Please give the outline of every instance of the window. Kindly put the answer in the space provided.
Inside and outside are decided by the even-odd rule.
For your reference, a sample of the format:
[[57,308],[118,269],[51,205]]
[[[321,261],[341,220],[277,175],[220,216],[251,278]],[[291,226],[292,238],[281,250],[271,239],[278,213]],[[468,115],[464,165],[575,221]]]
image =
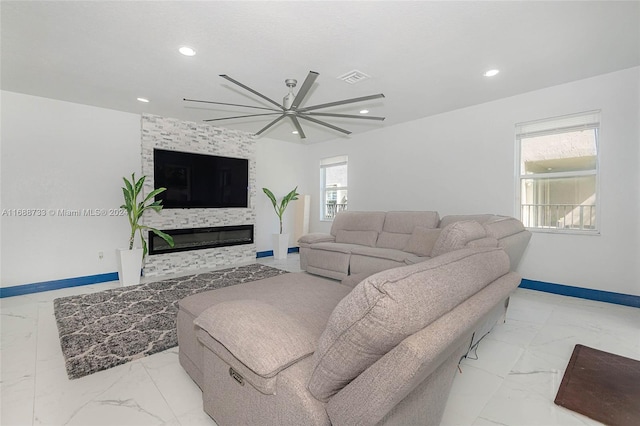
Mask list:
[[600,117],[599,110],[584,113],[516,125],[516,138],[519,169],[518,180],[520,218],[527,228],[555,232],[569,231],[574,232],[597,233],[598,206],[597,202],[598,176],[598,136]]
[[347,163],[348,161],[347,156],[341,156],[322,159],[320,164],[321,182],[321,198],[320,203],[321,207],[320,220],[332,220],[336,213],[347,209]]

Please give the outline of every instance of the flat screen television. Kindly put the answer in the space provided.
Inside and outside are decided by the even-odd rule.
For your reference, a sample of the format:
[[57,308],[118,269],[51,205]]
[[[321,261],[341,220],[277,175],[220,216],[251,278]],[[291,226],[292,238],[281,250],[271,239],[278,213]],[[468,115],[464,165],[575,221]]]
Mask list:
[[162,200],[164,208],[209,208],[248,207],[248,188],[249,160],[243,159],[192,153],[154,149],[154,188],[164,187],[168,189],[157,195],[155,200]]

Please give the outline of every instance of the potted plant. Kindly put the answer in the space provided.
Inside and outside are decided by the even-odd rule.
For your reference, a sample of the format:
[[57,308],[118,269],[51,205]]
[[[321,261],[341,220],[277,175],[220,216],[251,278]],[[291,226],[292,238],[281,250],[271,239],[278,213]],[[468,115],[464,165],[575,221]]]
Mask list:
[[[147,253],[147,244],[143,234],[143,230],[147,230],[154,233],[163,239],[172,247],[174,246],[173,238],[169,235],[157,229],[139,223],[145,211],[150,209],[158,212],[162,210],[162,200],[154,201],[154,197],[167,189],[165,187],[156,189],[150,193],[139,203],[138,198],[142,189],[145,179],[145,175],[136,181],[135,174],[132,174],[131,181],[124,177],[123,178],[125,185],[122,189],[124,198],[124,204],[119,208],[126,210],[131,229],[128,249],[118,249],[119,271],[119,277],[122,285],[132,285],[139,284],[143,259]],[[138,232],[140,237],[142,248],[134,248],[136,232]]]
[[275,195],[268,189],[263,187],[263,191],[271,201],[274,209],[279,219],[280,230],[279,234],[273,234],[274,254],[274,259],[285,259],[287,255],[288,251],[289,234],[283,233],[283,215],[290,201],[298,200],[297,185],[293,190],[283,197],[279,205],[278,205]]

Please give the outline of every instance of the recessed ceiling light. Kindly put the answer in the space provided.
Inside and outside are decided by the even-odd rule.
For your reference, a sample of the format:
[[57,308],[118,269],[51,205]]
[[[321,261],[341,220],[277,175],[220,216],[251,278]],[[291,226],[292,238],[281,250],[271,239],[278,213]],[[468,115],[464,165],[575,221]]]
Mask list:
[[369,112],[369,110],[365,109],[364,109],[360,111],[360,114],[368,114]]
[[493,69],[486,71],[484,74],[485,77],[492,77],[498,74],[499,72],[499,70],[497,69]]
[[292,131],[292,134],[296,134],[300,133],[296,130]]
[[179,52],[184,55],[187,56],[193,56],[197,53],[196,52],[193,48],[187,46],[183,46],[179,48]]
[[150,102],[149,99],[140,97],[137,98],[137,99],[139,102],[148,103]]

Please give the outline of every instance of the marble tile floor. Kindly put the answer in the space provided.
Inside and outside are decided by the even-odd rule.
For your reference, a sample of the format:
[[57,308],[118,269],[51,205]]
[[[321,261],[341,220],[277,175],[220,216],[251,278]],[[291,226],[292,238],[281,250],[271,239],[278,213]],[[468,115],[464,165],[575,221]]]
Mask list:
[[[0,355],[1,359],[0,424],[4,426],[23,425],[167,425],[216,425],[202,410],[201,392],[179,365],[177,347],[172,349],[72,381],[67,378],[53,313],[53,299],[68,295],[100,291],[119,286],[118,282],[112,282],[0,299],[1,325]],[[474,357],[462,361],[461,373],[457,373],[441,425],[594,425],[598,423],[576,413],[554,405],[553,401],[574,345],[578,343],[640,360],[640,309],[519,289],[513,295],[505,323],[500,325],[481,342]],[[300,271],[298,254],[290,254],[286,260],[257,259],[261,263],[295,272]]]

